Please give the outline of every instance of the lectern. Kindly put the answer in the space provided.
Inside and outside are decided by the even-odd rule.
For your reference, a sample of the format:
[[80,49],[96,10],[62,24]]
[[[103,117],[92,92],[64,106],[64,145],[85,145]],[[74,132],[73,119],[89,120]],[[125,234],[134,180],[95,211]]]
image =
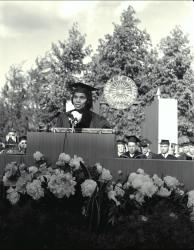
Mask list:
[[48,159],[54,163],[58,160],[59,154],[63,152],[70,154],[71,158],[75,154],[84,158],[87,163],[92,164],[96,163],[98,161],[102,158],[115,158],[117,154],[116,149],[115,142],[116,140],[115,135],[116,134],[101,130],[96,130],[86,129],[79,133],[73,133],[67,130],[64,132],[50,133],[52,132],[28,132],[27,136],[28,142],[27,154],[32,154],[36,151],[39,151],[45,155]]

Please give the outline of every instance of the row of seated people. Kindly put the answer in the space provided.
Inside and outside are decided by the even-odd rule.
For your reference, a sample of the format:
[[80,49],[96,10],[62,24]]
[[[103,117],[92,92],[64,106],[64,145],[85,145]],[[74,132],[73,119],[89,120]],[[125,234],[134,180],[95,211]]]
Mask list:
[[0,154],[4,153],[11,154],[26,154],[27,146],[27,138],[26,136],[22,136],[18,137],[16,131],[14,130],[12,130],[7,134],[5,140],[4,138],[0,138]]
[[191,138],[190,142],[188,143],[184,143],[179,147],[179,151],[176,152],[175,147],[170,148],[170,144],[169,140],[161,140],[160,145],[160,154],[158,154],[151,152],[150,147],[151,142],[147,139],[140,140],[135,136],[126,136],[126,140],[118,140],[117,143],[118,156],[122,158],[141,159],[154,159],[181,160],[194,160],[194,138]]

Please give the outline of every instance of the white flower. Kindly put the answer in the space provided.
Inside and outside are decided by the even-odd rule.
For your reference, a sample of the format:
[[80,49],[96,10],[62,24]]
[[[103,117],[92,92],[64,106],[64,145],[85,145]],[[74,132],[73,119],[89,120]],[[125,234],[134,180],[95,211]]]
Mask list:
[[134,196],[136,195],[133,194],[129,195],[130,200],[131,199],[134,199],[136,197]]
[[151,182],[143,182],[141,188],[139,190],[142,194],[148,196],[148,197],[152,197],[154,193],[155,194],[157,190],[157,187]]
[[183,196],[185,192],[182,190],[178,188],[177,187],[176,191],[178,194],[182,196],[182,194]]
[[82,195],[85,197],[91,197],[95,190],[97,186],[97,184],[94,180],[90,179],[86,179],[81,185]]
[[10,203],[14,205],[15,204],[19,201],[20,197],[20,194],[16,191],[17,190],[11,187],[7,190],[7,194],[6,197],[10,202]]
[[134,179],[135,179],[138,174],[133,172],[129,175],[128,179],[128,183],[131,184]]
[[157,195],[163,197],[167,197],[171,195],[171,190],[170,192],[167,188],[163,187],[160,187],[160,188],[157,193]]
[[75,187],[76,183],[75,181],[75,177],[71,176],[73,175],[69,173],[64,173],[64,171],[56,169],[53,175],[49,178],[48,185],[48,189],[58,198],[63,198],[64,196],[69,197],[71,196],[69,195],[74,195],[75,193]]
[[59,156],[59,159],[57,160],[67,163],[69,163],[71,159],[70,155],[63,153],[62,152]]
[[141,188],[142,184],[146,182],[152,182],[151,178],[147,175],[137,174],[138,175],[134,176],[131,182],[132,187],[136,189],[137,189]]
[[110,181],[112,179],[112,175],[111,175],[109,170],[104,168],[103,167],[102,172],[100,178],[105,181]]
[[100,163],[96,163],[95,165],[98,173],[101,174],[102,173],[102,169],[103,169],[101,164]]
[[148,217],[147,217],[143,215],[140,216],[140,217],[143,222],[147,222],[148,221]]
[[125,193],[125,192],[122,187],[122,184],[121,183],[117,183],[115,186],[114,191],[115,191],[117,196],[119,196],[123,197]]
[[44,191],[42,187],[41,188],[41,184],[40,180],[35,180],[37,179],[33,180],[33,182],[27,184],[26,188],[27,194],[31,196],[34,200],[37,200],[44,196]]
[[116,205],[116,206],[120,205],[120,203],[116,198],[116,192],[114,191],[109,191],[108,194],[108,198],[111,200],[115,201]]
[[84,163],[83,159],[81,157],[77,157],[77,155],[73,155],[75,156],[70,160],[69,165],[75,169],[76,170],[78,170],[80,167],[80,162]]
[[136,192],[134,199],[140,204],[142,204],[144,201],[144,195],[142,193],[138,192]]
[[34,166],[30,166],[28,169],[29,173],[35,174],[38,170],[38,168]]
[[128,182],[127,182],[123,184],[123,189],[128,189],[130,187],[130,183]]
[[178,180],[174,177],[169,176],[165,176],[164,179],[164,181],[166,184],[170,189],[174,189],[180,184]]
[[188,203],[187,204],[188,208],[193,207],[194,207],[194,190],[192,190],[187,193],[188,195]]
[[122,175],[123,174],[122,170],[118,170],[117,174],[118,172],[118,175]]
[[140,174],[144,174],[144,170],[140,168],[139,169],[138,168],[136,172]]
[[33,158],[37,161],[39,161],[43,158],[43,154],[41,152],[37,151],[33,154]]
[[159,187],[163,186],[164,182],[164,180],[163,182],[161,178],[159,178],[155,173],[152,178],[155,184]]

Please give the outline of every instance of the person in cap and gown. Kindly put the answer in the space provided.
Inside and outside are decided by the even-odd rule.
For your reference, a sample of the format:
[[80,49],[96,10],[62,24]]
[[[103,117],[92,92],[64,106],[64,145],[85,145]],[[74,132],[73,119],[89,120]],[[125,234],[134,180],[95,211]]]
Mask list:
[[128,151],[121,155],[120,157],[122,158],[137,159],[139,158],[137,157],[141,155],[141,153],[137,150],[138,146],[137,148],[137,143],[141,141],[135,136],[133,135],[131,136],[126,136],[127,144]]
[[19,152],[22,154],[26,154],[27,146],[27,137],[25,136],[21,136],[20,138],[19,136],[19,141],[18,146]]
[[189,142],[185,142],[181,144],[182,150],[183,151],[179,154],[178,159],[181,160],[192,160],[192,158],[189,154]]
[[80,82],[79,83],[73,84],[72,87],[74,88],[72,98],[71,100],[74,106],[74,109],[68,112],[59,114],[56,121],[55,127],[59,127],[70,128],[74,127],[75,129],[88,128],[110,128],[110,125],[107,120],[103,117],[97,114],[92,111],[91,110],[93,102],[92,97],[92,91],[98,90],[95,88]]
[[156,154],[155,154],[152,152],[151,151],[149,147],[151,143],[152,142],[147,139],[142,139],[140,143],[141,151],[142,151],[142,155],[138,156],[138,158],[145,159],[151,159],[155,158]]
[[169,147],[170,143],[169,140],[161,140],[160,145],[160,149],[161,153],[160,154],[156,154],[154,158],[156,159],[160,159],[173,160],[177,160],[177,159],[174,155],[170,154],[169,153]]
[[117,153],[118,157],[119,157],[126,152],[126,144],[125,140],[119,139],[117,141]]

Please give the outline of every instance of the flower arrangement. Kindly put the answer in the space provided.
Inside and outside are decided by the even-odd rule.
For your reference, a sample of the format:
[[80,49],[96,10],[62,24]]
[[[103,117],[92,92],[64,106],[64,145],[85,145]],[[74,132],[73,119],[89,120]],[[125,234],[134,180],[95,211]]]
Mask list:
[[[67,204],[73,201],[74,207],[79,209],[78,212],[84,219],[90,232],[101,233],[111,229],[116,231],[116,228],[128,223],[128,225],[139,223],[143,223],[143,225],[149,225],[159,214],[161,218],[166,218],[169,223],[181,221],[183,217],[188,219],[192,224],[194,220],[194,190],[187,192],[183,190],[183,184],[178,181],[175,177],[169,176],[160,177],[155,174],[151,176],[145,173],[143,169],[139,169],[135,172],[129,174],[129,176],[125,177],[120,169],[118,172],[118,179],[114,180],[109,170],[105,168],[98,162],[93,166],[86,166],[83,159],[75,155],[72,157],[65,153],[61,153],[55,165],[49,166],[43,154],[37,151],[34,155],[34,166],[28,166],[14,162],[7,164],[3,177],[3,183],[6,200],[8,200],[11,206],[18,206],[24,197],[35,202],[55,199],[54,205],[57,200],[65,202],[64,210],[67,208]],[[74,208],[70,204],[70,210]]]

